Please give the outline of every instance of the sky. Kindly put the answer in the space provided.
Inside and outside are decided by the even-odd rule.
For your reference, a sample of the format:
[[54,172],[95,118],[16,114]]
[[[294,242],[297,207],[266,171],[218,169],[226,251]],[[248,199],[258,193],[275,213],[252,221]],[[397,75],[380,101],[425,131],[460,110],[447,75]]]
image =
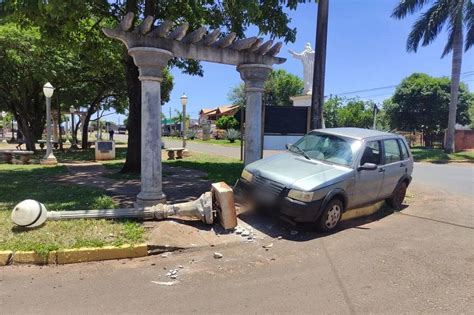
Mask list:
[[[420,47],[416,53],[406,53],[406,40],[412,25],[419,13],[402,20],[395,20],[389,16],[399,0],[330,0],[326,68],[325,95],[346,93],[345,97],[357,97],[381,102],[392,95],[394,88],[357,93],[350,92],[397,85],[404,78],[415,72],[423,72],[433,76],[449,76],[451,67],[451,54],[441,60],[441,55],[447,40],[446,30],[442,32],[435,42],[426,47]],[[170,108],[174,116],[176,108],[181,110],[180,97],[184,92],[188,97],[187,111],[192,118],[197,118],[199,110],[203,108],[212,108],[229,103],[227,96],[230,90],[241,82],[240,76],[234,66],[203,62],[204,76],[200,77],[181,73],[179,69],[173,69],[174,85],[169,102],[161,108],[168,117]],[[288,59],[284,64],[274,66],[275,69],[283,69],[300,77],[304,76],[302,64],[288,53],[288,49],[302,52],[307,41],[315,48],[315,28],[317,8],[315,3],[301,5],[294,11],[288,11],[291,20],[290,27],[297,27],[297,34],[295,43],[284,44],[278,56]],[[474,71],[474,47],[463,56],[462,73]],[[474,90],[474,73],[461,75],[461,79],[467,83],[471,91]],[[109,115],[106,120],[118,122],[124,119],[123,115]],[[245,32],[248,37],[258,35],[258,28],[252,27]]]

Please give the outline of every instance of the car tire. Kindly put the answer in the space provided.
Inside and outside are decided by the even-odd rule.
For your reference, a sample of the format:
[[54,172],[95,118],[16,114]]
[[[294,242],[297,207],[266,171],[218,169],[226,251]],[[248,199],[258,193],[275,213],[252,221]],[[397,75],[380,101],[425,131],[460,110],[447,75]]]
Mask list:
[[386,201],[388,205],[396,210],[400,210],[401,208],[406,195],[407,186],[405,182],[401,182],[397,187],[394,192],[392,196],[386,200]]
[[341,200],[337,199],[333,199],[326,205],[323,211],[317,221],[317,227],[319,231],[325,232],[329,232],[335,229],[340,221],[342,216],[343,210],[343,204]]

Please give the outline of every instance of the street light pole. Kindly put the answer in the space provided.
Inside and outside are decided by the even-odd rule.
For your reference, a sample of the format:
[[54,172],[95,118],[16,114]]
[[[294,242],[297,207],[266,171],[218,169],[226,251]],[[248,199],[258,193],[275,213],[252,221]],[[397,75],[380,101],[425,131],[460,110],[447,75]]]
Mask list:
[[47,148],[46,153],[42,161],[40,162],[43,164],[57,164],[57,160],[53,153],[52,147],[51,136],[52,131],[51,128],[51,98],[54,92],[54,88],[49,82],[44,85],[43,90],[44,94],[46,98],[46,104],[47,126]]
[[3,112],[2,110],[1,115],[3,119],[3,136],[2,143],[7,143],[6,136],[6,116],[7,114],[4,110]]
[[180,99],[181,101],[182,106],[183,126],[183,147],[185,151],[186,149],[187,132],[186,119],[186,109],[187,101],[188,99],[184,92]]

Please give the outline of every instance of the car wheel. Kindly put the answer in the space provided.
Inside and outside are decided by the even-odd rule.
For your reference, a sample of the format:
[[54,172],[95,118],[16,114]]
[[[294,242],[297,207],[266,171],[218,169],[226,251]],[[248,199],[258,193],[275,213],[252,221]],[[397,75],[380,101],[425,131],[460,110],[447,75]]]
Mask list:
[[393,194],[392,197],[388,198],[386,201],[389,206],[397,210],[401,209],[401,207],[406,195],[407,186],[405,182],[403,182],[398,185]]
[[332,230],[336,227],[340,220],[342,216],[343,208],[343,203],[338,199],[333,199],[327,204],[319,218],[317,222],[317,226],[319,230],[324,232],[328,232]]

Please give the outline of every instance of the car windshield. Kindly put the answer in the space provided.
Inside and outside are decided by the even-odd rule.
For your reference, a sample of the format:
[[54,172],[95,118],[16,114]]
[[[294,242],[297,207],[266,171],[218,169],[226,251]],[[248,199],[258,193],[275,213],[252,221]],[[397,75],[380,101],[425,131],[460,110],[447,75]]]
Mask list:
[[344,138],[332,135],[313,132],[306,135],[293,145],[289,147],[289,151],[298,154],[305,155],[312,159],[348,166],[352,165],[355,154],[361,145],[361,142],[357,140]]

